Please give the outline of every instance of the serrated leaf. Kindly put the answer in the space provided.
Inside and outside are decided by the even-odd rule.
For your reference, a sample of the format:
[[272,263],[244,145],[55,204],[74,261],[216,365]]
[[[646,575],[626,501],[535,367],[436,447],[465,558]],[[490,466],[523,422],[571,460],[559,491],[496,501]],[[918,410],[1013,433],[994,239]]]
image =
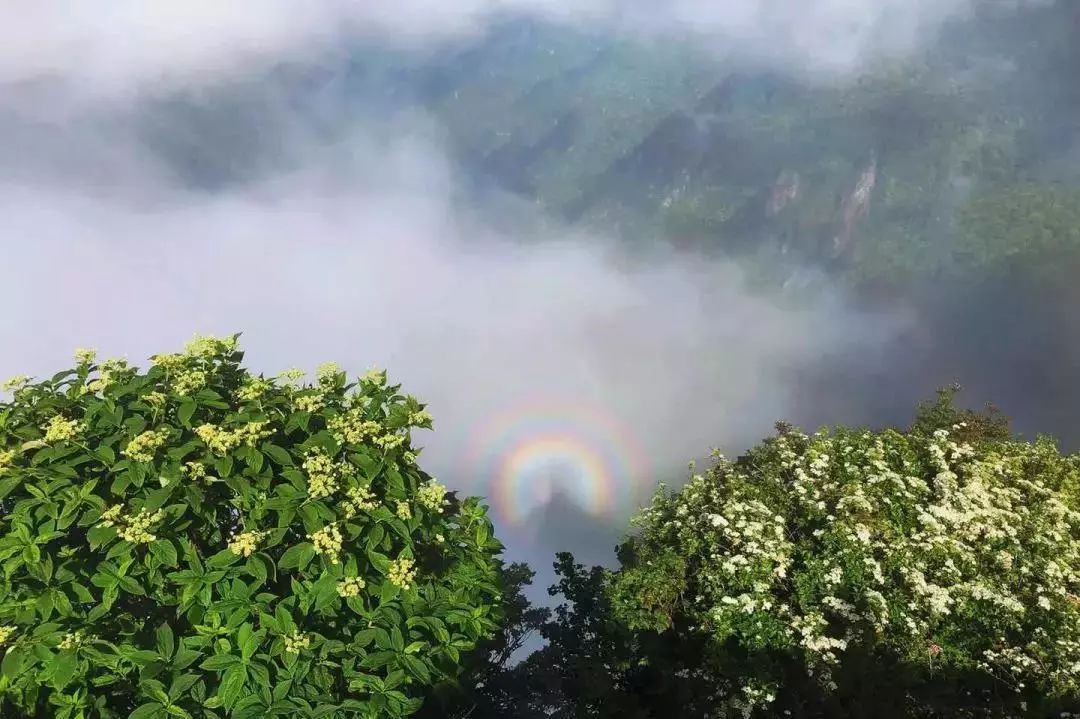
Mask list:
[[246,670],[241,664],[237,663],[226,670],[218,689],[217,695],[221,698],[223,705],[226,709],[231,709],[239,699],[243,691],[247,677]]
[[175,547],[171,541],[166,539],[159,539],[149,544],[150,553],[164,566],[172,568],[177,566],[177,552]]

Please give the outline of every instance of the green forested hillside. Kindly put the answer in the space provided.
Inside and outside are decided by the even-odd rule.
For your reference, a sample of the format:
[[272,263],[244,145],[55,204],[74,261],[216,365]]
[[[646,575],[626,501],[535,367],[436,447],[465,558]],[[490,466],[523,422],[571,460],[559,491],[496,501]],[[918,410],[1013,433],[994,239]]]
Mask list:
[[[691,45],[600,37],[525,22],[502,27],[447,60],[445,55],[395,74],[443,124],[463,161],[482,176],[556,214],[632,240],[669,239],[680,245],[753,255],[773,266],[783,256],[837,270],[857,284],[908,283],[1018,255],[1067,251],[1073,242],[1067,186],[1080,178],[1073,152],[1080,110],[1072,75],[1079,55],[1073,39],[1080,12],[1071,3],[1059,2],[1000,17],[990,12],[946,28],[941,37],[917,57],[866,66],[855,78],[794,80],[789,72],[757,70]],[[1010,232],[1016,222],[1040,231]],[[1011,210],[987,211],[1002,200]],[[866,185],[862,200],[856,191],[861,179]],[[1010,236],[1007,248],[993,237]]]

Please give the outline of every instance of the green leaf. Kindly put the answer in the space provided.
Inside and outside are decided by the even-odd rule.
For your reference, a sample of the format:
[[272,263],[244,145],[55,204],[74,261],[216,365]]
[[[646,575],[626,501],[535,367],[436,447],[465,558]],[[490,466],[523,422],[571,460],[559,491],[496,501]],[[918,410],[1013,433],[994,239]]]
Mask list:
[[200,664],[200,668],[212,671],[221,671],[239,663],[240,659],[238,656],[230,654],[220,654],[211,657],[205,660]]
[[272,459],[276,463],[283,468],[290,467],[294,465],[292,458],[288,451],[278,445],[272,444],[263,444],[262,451]]
[[177,567],[177,552],[175,547],[171,541],[166,539],[160,539],[151,543],[149,547],[151,554],[163,565],[167,567]]
[[164,707],[158,703],[154,702],[141,705],[132,712],[127,719],[154,719],[165,716]]
[[54,687],[61,689],[70,681],[77,667],[77,657],[75,652],[68,651],[59,653],[51,663],[51,682]]
[[385,604],[393,600],[399,596],[400,588],[388,581],[387,581],[382,584],[380,591],[380,603]]
[[303,542],[287,549],[278,562],[278,566],[283,569],[290,569],[294,568],[302,571],[311,561],[315,556],[314,546],[308,542]]
[[239,699],[243,691],[244,685],[247,680],[247,674],[244,666],[238,663],[229,668],[222,677],[222,681],[218,688],[217,696],[221,698],[223,704],[226,709],[231,709]]
[[171,659],[175,650],[175,638],[171,627],[167,623],[163,623],[157,629],[155,633],[155,640],[158,651],[161,655],[167,659]]
[[0,673],[10,680],[18,676],[23,670],[26,657],[25,650],[20,647],[11,647],[6,653],[0,665]]
[[207,566],[217,569],[228,567],[239,561],[241,557],[227,548],[216,553],[207,559]]
[[168,693],[170,698],[174,701],[178,699],[190,689],[199,679],[199,675],[192,673],[186,673],[173,680]]
[[177,416],[179,421],[184,427],[191,428],[191,420],[197,408],[197,406],[195,402],[189,398],[185,398],[181,403],[177,412]]
[[401,655],[401,661],[409,672],[421,682],[425,684],[430,683],[431,678],[430,671],[425,661],[416,655],[409,654]]
[[376,524],[369,533],[366,542],[366,547],[371,550],[377,550],[380,544],[383,540],[385,536],[385,531],[382,524]]
[[389,570],[391,562],[388,556],[368,548],[367,555],[372,566],[381,574],[386,575]]

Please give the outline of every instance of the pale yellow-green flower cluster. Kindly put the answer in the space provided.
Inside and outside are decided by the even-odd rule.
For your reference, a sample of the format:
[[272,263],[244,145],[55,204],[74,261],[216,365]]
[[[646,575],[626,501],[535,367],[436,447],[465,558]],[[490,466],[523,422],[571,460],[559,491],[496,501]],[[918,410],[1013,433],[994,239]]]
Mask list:
[[420,487],[417,492],[417,502],[429,510],[436,513],[442,513],[444,510],[444,506],[448,505],[449,501],[445,499],[447,489],[445,486],[432,479],[427,482]]
[[44,429],[45,434],[44,441],[48,444],[67,441],[74,439],[80,435],[84,430],[84,426],[77,420],[67,420],[58,415],[52,417]]
[[272,382],[260,377],[249,377],[237,391],[236,398],[243,402],[250,402],[258,400],[267,394],[274,386]]
[[167,402],[167,396],[161,392],[156,391],[146,394],[141,399],[153,408],[158,411],[162,410],[165,406]]
[[155,355],[150,359],[153,365],[171,373],[180,370],[186,366],[188,362],[188,358],[184,355],[179,353],[165,353]]
[[25,387],[30,383],[31,379],[28,375],[17,375],[12,377],[0,384],[0,391],[13,392],[21,389]]
[[128,520],[126,527],[122,527],[117,531],[120,537],[130,542],[137,544],[149,543],[155,541],[158,537],[148,531],[165,518],[164,510],[151,511],[144,509]]
[[8,643],[17,630],[17,627],[10,625],[2,625],[0,628],[0,645]]
[[346,493],[346,499],[342,500],[340,504],[346,518],[352,518],[361,512],[368,512],[372,511],[378,507],[378,503],[374,495],[368,487],[350,487]]
[[385,370],[374,367],[366,372],[361,379],[362,382],[369,383],[377,387],[381,387],[387,384],[387,373]]
[[322,385],[332,385],[336,380],[341,371],[340,366],[333,361],[320,364],[316,371],[317,381]]
[[392,561],[388,571],[388,581],[400,588],[404,590],[410,589],[415,579],[416,572],[415,563],[413,559],[405,557],[401,557]]
[[120,520],[123,509],[123,505],[114,505],[101,512],[99,519],[99,525],[105,527],[111,527],[116,525]]
[[185,356],[196,358],[207,359],[230,354],[236,351],[238,347],[238,341],[235,337],[219,338],[212,336],[195,335],[185,346]]
[[320,499],[332,495],[339,487],[339,468],[323,447],[317,447],[308,453],[302,465],[308,476],[308,495],[313,499]]
[[346,577],[344,580],[338,583],[337,590],[340,597],[347,598],[358,596],[366,586],[366,582],[361,577]]
[[403,520],[408,520],[412,518],[412,512],[409,503],[405,501],[398,501],[396,505],[396,516]]
[[104,361],[100,364],[98,377],[88,382],[85,387],[85,391],[92,393],[102,392],[110,386],[131,377],[135,372],[134,368],[130,367],[125,359],[113,358]]
[[284,638],[285,651],[288,653],[298,654],[310,645],[310,638],[301,632],[296,632]]
[[18,454],[16,450],[10,450],[0,451],[0,472],[2,472],[13,464]]
[[304,412],[313,413],[321,409],[324,405],[324,398],[318,394],[307,394],[296,396],[293,400],[293,406],[295,410]]
[[116,527],[118,535],[123,539],[135,544],[146,544],[154,541],[158,538],[149,531],[165,518],[165,512],[161,510],[152,511],[143,509],[133,516],[124,516],[122,505],[115,505],[102,512],[99,518],[99,525],[105,527]]
[[396,449],[404,444],[408,438],[405,434],[394,434],[388,433],[374,438],[373,443],[384,450],[389,451]]
[[75,360],[78,366],[82,367],[91,365],[95,362],[97,355],[96,349],[79,348],[75,350],[74,355]]
[[248,531],[234,536],[232,540],[228,543],[228,549],[233,553],[246,558],[251,556],[256,550],[259,544],[265,537],[267,533],[260,531]]
[[277,378],[289,385],[296,385],[307,374],[304,370],[297,368],[291,368],[280,373]]
[[328,420],[328,427],[337,441],[343,444],[358,444],[369,438],[378,436],[382,429],[381,425],[375,421],[365,419],[361,408],[355,407]]
[[431,428],[433,421],[433,416],[425,409],[410,413],[408,420],[410,425]]
[[203,424],[194,430],[197,436],[216,454],[225,454],[243,444],[254,446],[261,440],[273,434],[273,430],[269,429],[269,422],[250,422],[231,430],[227,430],[217,425],[209,424]]
[[121,453],[135,461],[142,462],[152,462],[158,450],[167,444],[170,437],[168,429],[144,432],[132,439]]
[[66,633],[63,639],[57,647],[61,650],[73,650],[77,649],[92,639],[92,636],[87,634],[81,630],[77,630],[73,632]]
[[189,368],[184,369],[177,373],[172,383],[172,387],[176,394],[183,396],[188,396],[196,393],[206,387],[208,383],[208,376],[206,372],[201,370]]
[[184,464],[181,471],[189,478],[193,480],[198,481],[206,478],[207,474],[207,468],[203,463],[191,461]]
[[308,535],[316,552],[325,557],[333,564],[338,563],[343,543],[343,537],[340,531],[336,525],[331,524],[316,532]]

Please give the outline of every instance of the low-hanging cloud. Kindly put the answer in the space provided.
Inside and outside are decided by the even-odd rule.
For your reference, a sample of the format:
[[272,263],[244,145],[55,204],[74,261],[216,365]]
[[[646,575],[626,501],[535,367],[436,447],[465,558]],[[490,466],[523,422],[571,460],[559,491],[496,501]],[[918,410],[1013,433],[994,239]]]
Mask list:
[[[859,313],[836,291],[795,307],[749,291],[737,264],[661,251],[643,261],[622,254],[614,240],[536,221],[534,208],[502,202],[497,224],[483,206],[462,199],[459,178],[434,137],[413,125],[388,135],[362,124],[345,140],[329,146],[291,132],[280,138],[299,165],[211,192],[177,181],[153,145],[128,132],[96,133],[74,122],[61,126],[22,125],[22,141],[37,163],[32,173],[27,155],[0,156],[0,236],[6,238],[0,300],[7,309],[0,320],[0,375],[50,372],[65,365],[76,344],[140,362],[151,353],[178,346],[195,332],[243,333],[252,366],[270,373],[332,359],[356,373],[378,363],[431,406],[437,431],[421,439],[428,469],[463,491],[490,495],[492,477],[474,475],[464,449],[492,415],[541,397],[552,403],[587,404],[619,419],[651,461],[649,481],[680,479],[685,461],[715,446],[737,452],[793,409],[794,372],[833,353],[877,347],[905,322],[904,316]],[[129,127],[129,113],[95,120],[91,127]],[[110,162],[108,173],[93,170]]]
[[344,0],[304,3],[293,0],[268,0],[255,5],[197,0],[157,3],[117,0],[106,6],[43,0],[0,12],[0,82],[52,79],[72,80],[80,91],[115,93],[166,91],[176,86],[213,82],[283,61],[310,59],[313,52],[346,53],[353,41],[374,39],[395,47],[423,47],[476,34],[502,19],[525,17],[601,32],[617,31],[663,42],[684,42],[688,36],[696,38],[705,50],[727,57],[746,57],[782,63],[792,72],[846,73],[880,56],[908,53],[923,45],[945,22],[983,8],[1014,8],[1047,0],[725,0],[396,0],[392,2]]
[[[0,303],[0,374],[47,373],[65,364],[75,344],[140,361],[151,353],[179,345],[194,332],[243,332],[252,365],[267,372],[334,359],[356,373],[373,363],[385,366],[413,393],[430,402],[438,431],[423,439],[426,466],[456,488],[489,495],[491,477],[475,475],[462,450],[491,415],[535,398],[596,406],[625,424],[650,460],[654,479],[679,479],[685,461],[715,446],[738,452],[800,407],[799,373],[836,355],[855,355],[867,363],[909,320],[903,313],[859,312],[838,289],[796,306],[749,291],[739,265],[663,251],[643,261],[621,254],[616,241],[560,225],[511,200],[500,203],[498,216],[471,197],[429,125],[374,124],[360,117],[345,137],[320,138],[286,99],[258,105],[250,128],[282,162],[259,164],[240,181],[211,188],[185,178],[164,145],[226,155],[235,149],[170,115],[148,134],[157,101],[183,90],[189,103],[214,105],[233,81],[288,61],[325,63],[367,34],[403,44],[461,37],[501,18],[519,14],[663,39],[677,32],[748,54],[812,67],[849,69],[879,50],[909,50],[951,14],[971,7],[965,0],[824,0],[796,5],[772,1],[635,3],[620,0],[413,0],[303,4],[272,0],[256,8],[194,0],[185,4],[110,3],[108,11],[42,0],[0,26],[0,172],[0,234],[4,239]],[[535,540],[577,548],[564,519]],[[618,531],[604,527],[582,539],[592,544]]]

